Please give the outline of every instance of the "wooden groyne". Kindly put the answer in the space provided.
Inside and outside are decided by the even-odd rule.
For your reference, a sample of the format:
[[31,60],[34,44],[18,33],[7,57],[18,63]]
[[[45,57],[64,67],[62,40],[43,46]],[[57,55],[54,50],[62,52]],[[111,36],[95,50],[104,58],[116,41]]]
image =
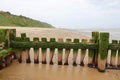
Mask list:
[[[0,45],[1,49],[0,52],[0,64],[1,68],[3,65],[3,61],[5,58],[3,60],[3,52],[2,54],[3,49],[7,49],[12,48],[10,55],[15,57],[18,59],[19,63],[22,63],[23,61],[23,53],[25,53],[25,55],[24,55],[26,59],[25,58],[26,63],[31,63],[30,50],[32,47],[34,50],[34,63],[37,64],[41,62],[41,63],[45,64],[47,63],[46,60],[47,51],[49,48],[49,58],[48,63],[50,64],[54,64],[53,59],[55,52],[56,48],[57,50],[57,64],[60,65],[68,65],[68,59],[70,56],[71,50],[73,53],[72,60],[72,64],[74,65],[78,65],[79,63],[82,67],[83,66],[85,65],[84,60],[85,56],[88,50],[88,67],[96,67],[100,72],[104,72],[106,68],[113,69],[119,69],[120,65],[120,45],[117,40],[113,40],[112,43],[109,43],[109,33],[101,32],[92,32],[92,37],[90,40],[84,39],[78,40],[80,39],[74,39],[73,41],[70,39],[66,39],[65,43],[63,40],[64,39],[58,39],[58,41],[57,42],[55,38],[50,38],[50,41],[47,40],[47,38],[41,38],[40,41],[38,37],[34,37],[32,42],[31,40],[30,42],[30,38],[26,36],[26,33],[22,33],[21,36],[22,37],[16,37],[16,30],[14,29],[0,29]],[[111,50],[111,53],[110,64],[107,64],[108,50]],[[79,50],[80,49],[81,56],[80,57],[80,61],[78,64],[76,61]],[[39,49],[41,49],[42,55],[42,56],[40,59],[39,54]],[[115,62],[115,61],[117,53],[118,53],[118,60],[116,65]],[[63,51],[65,52],[65,56],[63,60]],[[4,54],[7,55],[5,53],[9,53],[9,50],[8,52],[4,52]],[[12,59],[7,59],[11,62]],[[11,56],[10,58],[12,58]]]

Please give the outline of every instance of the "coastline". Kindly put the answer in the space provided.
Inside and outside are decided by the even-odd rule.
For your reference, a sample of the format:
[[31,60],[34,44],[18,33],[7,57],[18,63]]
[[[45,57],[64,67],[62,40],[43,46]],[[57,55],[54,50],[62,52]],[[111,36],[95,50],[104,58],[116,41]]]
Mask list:
[[[111,80],[111,79],[116,80],[120,79],[119,74],[120,71],[118,70],[106,70],[106,72],[102,74],[103,73],[98,73],[96,69],[89,68],[85,66],[86,67],[80,67],[79,65],[76,67],[71,66],[73,67],[69,66],[71,65],[67,66],[61,66],[55,65],[57,66],[52,65],[54,66],[49,65],[45,64],[47,65],[40,64],[36,65],[23,63],[22,64],[14,63],[16,64],[12,63],[14,64],[9,67],[0,71],[0,74],[2,74],[3,79],[6,79],[5,76],[7,73],[8,77],[10,76],[14,76],[19,75],[19,72],[21,72],[21,75],[25,77],[27,79],[30,80],[31,79],[34,80],[34,79],[38,80],[38,78],[40,78],[38,73],[40,73],[42,78],[42,79],[46,80],[53,80],[54,79],[58,80],[65,79],[65,78],[70,80],[77,79],[82,77],[84,80],[86,75],[88,77],[85,79],[95,79],[100,78],[97,80],[105,80],[104,78],[106,78],[106,80]],[[80,33],[73,30],[74,31],[67,29],[51,28],[34,28],[22,27],[24,28],[18,27],[13,27],[12,28],[16,28],[17,32],[17,36],[20,36],[20,33],[24,33],[26,32],[28,38],[29,36],[32,41],[34,35],[34,37],[37,37],[41,38],[43,37],[47,37],[49,41],[50,38],[62,38],[67,39],[65,38],[70,38],[74,39],[75,38],[82,39],[84,38],[89,39],[90,37],[85,35],[90,35],[87,31],[81,30]],[[28,72],[24,72],[24,68],[27,68],[28,70]],[[20,69],[16,75],[16,71],[18,68],[19,65],[19,69]],[[1,28],[11,28],[11,27],[0,27]],[[54,76],[49,76],[49,72]],[[58,74],[57,78],[56,79],[55,75]],[[74,72],[74,77],[72,73],[72,72]],[[61,69],[63,71],[60,73]],[[28,79],[27,77],[30,77],[30,79]],[[93,76],[96,74],[96,77]],[[47,75],[48,78],[46,79],[46,77]],[[90,30],[88,31],[89,33],[90,31]],[[7,71],[11,70],[10,71],[10,72]],[[86,33],[81,33],[84,32]],[[38,71],[37,73],[35,72]],[[1,73],[4,72],[3,74]],[[44,72],[44,74],[42,73],[43,72]],[[40,71],[41,71],[42,71],[41,73]],[[45,75],[46,75],[45,77],[44,75]],[[28,76],[26,77],[24,76]],[[11,75],[12,74],[14,75]],[[59,75],[60,74],[60,77]],[[32,75],[34,76],[31,76]],[[67,76],[69,77],[66,77]],[[110,76],[112,77],[109,77]]]

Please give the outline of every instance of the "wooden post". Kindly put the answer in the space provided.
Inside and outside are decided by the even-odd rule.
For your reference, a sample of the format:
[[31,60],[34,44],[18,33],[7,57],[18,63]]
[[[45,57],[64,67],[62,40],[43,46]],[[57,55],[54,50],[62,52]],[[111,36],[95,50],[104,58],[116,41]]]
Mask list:
[[45,64],[46,64],[46,58],[47,48],[41,48],[42,52],[42,63]]
[[[95,50],[93,49],[89,49],[88,52],[88,67],[93,67],[93,58],[94,58]],[[89,44],[94,44],[95,42],[95,40],[94,39],[90,39],[89,42]],[[95,60],[96,59],[94,59],[94,60]]]
[[99,46],[98,60],[98,69],[100,72],[104,72],[105,71],[107,58],[108,52],[109,38],[109,33],[100,33]]
[[[94,50],[94,51],[93,55],[94,53],[93,59],[93,64],[96,68],[98,64],[98,50]],[[99,44],[99,32],[92,32],[92,39],[93,39],[95,44]]]
[[73,66],[74,66],[78,65],[76,64],[76,60],[78,52],[78,48],[76,51],[74,48],[73,53]]
[[[46,58],[47,48],[42,48],[41,46],[42,56],[42,63],[45,64],[46,64]],[[42,43],[43,42],[47,42],[47,38],[41,38]]]
[[39,63],[39,49],[34,49],[34,63],[37,64]]
[[[35,46],[34,49],[34,63],[37,64],[39,63],[39,47]],[[39,38],[38,37],[34,37],[33,40],[34,45],[35,44],[39,43]]]
[[[118,66],[115,64],[116,58],[117,50],[111,49],[111,59],[110,63],[112,63],[110,65],[114,68]],[[112,44],[118,44],[118,41],[116,40],[112,40]]]
[[[62,61],[63,51],[63,47],[59,47],[61,48],[58,48],[58,65],[62,65]],[[59,43],[63,43],[63,39],[61,38],[59,38],[58,41]]]
[[[74,47],[73,52],[73,66],[74,66],[78,65],[76,64],[76,60],[78,52],[78,48]],[[79,39],[74,39],[74,43],[79,43]]]
[[3,60],[2,62],[2,56],[0,54],[0,71],[3,67],[2,64]]
[[26,49],[26,63],[31,63],[30,55],[29,50],[31,49]]
[[[118,61],[117,66],[120,67],[120,48],[118,51]],[[120,45],[120,40],[119,43]]]
[[17,52],[18,58],[18,62],[21,63],[22,63],[22,52],[24,51],[21,50]]
[[[55,49],[55,47],[53,46],[51,47],[50,48],[50,64],[53,64],[53,61],[52,61]],[[52,43],[56,42],[56,39],[54,38],[50,38],[50,43]]]
[[10,54],[8,52],[5,56],[5,61],[6,67],[10,65],[11,61]]
[[[81,56],[80,65],[83,66],[84,66],[84,62],[83,61],[86,54],[86,49],[81,49]],[[82,39],[82,43],[85,44],[87,43],[87,39]]]
[[50,49],[50,64],[53,64],[53,61],[52,61],[54,53],[54,49]]
[[[68,65],[68,59],[70,51],[69,47],[68,46],[65,50],[65,61],[64,65]],[[66,39],[66,43],[71,43],[71,39]]]
[[65,61],[64,65],[68,65],[68,59],[70,51],[70,49],[65,49]]
[[58,65],[62,65],[62,59],[63,49],[58,49]]

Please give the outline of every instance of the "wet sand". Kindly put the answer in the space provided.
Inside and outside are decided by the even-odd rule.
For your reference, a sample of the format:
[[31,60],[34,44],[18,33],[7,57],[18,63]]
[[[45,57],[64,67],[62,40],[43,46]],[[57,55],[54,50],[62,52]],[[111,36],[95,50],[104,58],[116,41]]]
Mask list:
[[97,69],[90,68],[86,67],[82,67],[78,65],[79,66],[74,67],[69,65],[69,66],[56,65],[34,64],[33,63],[29,64],[24,63],[20,64],[16,62],[15,61],[12,65],[0,71],[0,80],[120,80],[120,74],[116,74],[120,72],[120,71],[108,70],[107,69],[105,73],[101,73],[97,71]]
[[[89,68],[86,66],[82,67],[79,65],[78,65],[75,67],[71,65],[66,66],[62,65],[54,65],[44,64],[38,63],[40,64],[36,64],[30,63],[32,64],[26,64],[25,62],[20,64],[18,62],[14,61],[9,67],[5,68],[2,70],[0,70],[0,80],[120,80],[120,71],[118,70],[106,70],[106,72],[104,73],[99,73],[97,69]],[[39,37],[39,38],[43,37],[47,37],[48,39],[52,37],[57,38],[65,38],[63,39],[70,38],[77,38],[81,39],[85,38],[89,39],[89,37],[82,35],[73,31],[74,32],[68,31],[70,30],[58,29],[41,28],[22,28],[18,27],[17,30],[17,36],[20,36],[20,33],[26,32],[28,37],[30,37],[32,41],[33,36]]]

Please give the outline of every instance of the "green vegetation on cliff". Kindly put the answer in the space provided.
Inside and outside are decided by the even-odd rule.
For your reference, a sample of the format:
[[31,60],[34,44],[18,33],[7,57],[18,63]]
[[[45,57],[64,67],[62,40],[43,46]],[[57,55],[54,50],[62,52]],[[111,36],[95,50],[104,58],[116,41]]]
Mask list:
[[25,17],[21,15],[20,16],[14,15],[8,12],[6,12],[0,11],[0,26],[15,26],[28,27],[37,27],[48,28],[52,28],[53,26],[47,23],[39,21],[29,18]]

